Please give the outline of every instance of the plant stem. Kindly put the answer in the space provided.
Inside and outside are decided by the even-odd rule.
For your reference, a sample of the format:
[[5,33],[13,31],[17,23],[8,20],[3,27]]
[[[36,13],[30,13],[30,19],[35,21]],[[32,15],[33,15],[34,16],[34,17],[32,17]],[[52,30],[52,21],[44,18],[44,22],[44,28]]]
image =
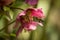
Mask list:
[[[6,26],[1,29],[0,28],[0,32],[4,30],[6,27]],[[7,25],[10,25],[15,22],[15,20],[10,23]]]
[[12,9],[18,9],[24,11],[24,9],[15,7],[7,6],[8,7]]

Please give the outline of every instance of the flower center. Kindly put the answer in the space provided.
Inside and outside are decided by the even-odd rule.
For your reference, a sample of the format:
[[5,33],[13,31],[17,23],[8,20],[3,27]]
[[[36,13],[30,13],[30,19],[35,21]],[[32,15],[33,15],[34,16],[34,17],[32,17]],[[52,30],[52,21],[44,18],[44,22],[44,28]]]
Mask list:
[[27,11],[26,15],[24,16],[24,20],[27,22],[29,22],[33,20],[33,16],[31,15],[31,11]]

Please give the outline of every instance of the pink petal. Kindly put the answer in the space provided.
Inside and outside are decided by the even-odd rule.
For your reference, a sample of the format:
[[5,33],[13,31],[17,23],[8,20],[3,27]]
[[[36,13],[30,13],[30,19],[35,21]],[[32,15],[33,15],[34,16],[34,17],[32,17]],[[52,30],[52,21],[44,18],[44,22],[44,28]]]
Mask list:
[[37,23],[33,21],[31,22],[30,22],[27,24],[26,25],[24,28],[24,29],[29,30],[35,30],[37,25]]
[[32,15],[35,17],[40,18],[42,18],[44,15],[41,9],[34,9],[36,10],[32,11]]
[[30,24],[29,29],[30,30],[36,30],[36,25],[34,25]]

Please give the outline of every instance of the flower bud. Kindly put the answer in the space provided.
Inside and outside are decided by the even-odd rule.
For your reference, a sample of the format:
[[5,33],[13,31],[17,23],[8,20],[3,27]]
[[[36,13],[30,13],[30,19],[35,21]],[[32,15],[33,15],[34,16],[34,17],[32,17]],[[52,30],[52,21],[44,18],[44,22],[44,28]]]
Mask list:
[[38,2],[38,0],[25,0],[26,3],[32,6],[36,5]]

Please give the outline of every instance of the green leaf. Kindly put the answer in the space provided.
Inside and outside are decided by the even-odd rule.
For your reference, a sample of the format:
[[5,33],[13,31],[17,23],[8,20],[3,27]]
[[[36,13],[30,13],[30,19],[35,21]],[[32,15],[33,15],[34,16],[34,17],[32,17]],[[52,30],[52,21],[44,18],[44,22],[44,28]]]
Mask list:
[[10,6],[18,7],[22,5],[23,3],[22,2],[17,0],[13,5]]
[[16,34],[11,33],[10,36],[15,37],[16,37]]
[[3,7],[4,11],[6,11],[10,10],[10,8],[5,6]]
[[13,14],[14,14],[12,10],[10,10],[9,13],[11,19],[13,19]]
[[6,13],[5,12],[6,15],[5,16],[8,20],[13,19],[13,14],[14,14],[12,10],[8,7],[4,6],[3,8]]
[[0,29],[2,29],[5,25],[4,24],[4,20],[5,19],[1,18],[0,23]]

